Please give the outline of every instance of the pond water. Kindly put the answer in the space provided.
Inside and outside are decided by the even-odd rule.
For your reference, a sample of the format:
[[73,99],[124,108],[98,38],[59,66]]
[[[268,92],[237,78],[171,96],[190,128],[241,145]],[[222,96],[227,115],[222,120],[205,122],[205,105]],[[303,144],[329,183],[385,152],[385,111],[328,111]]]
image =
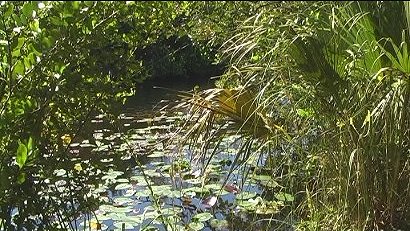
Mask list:
[[[75,220],[64,228],[75,230],[292,230],[292,218],[285,217],[279,212],[293,202],[293,196],[279,191],[281,187],[267,172],[263,172],[265,160],[264,156],[256,155],[249,160],[247,164],[237,169],[226,179],[241,139],[234,135],[224,138],[215,156],[205,169],[193,154],[193,147],[179,145],[182,133],[175,133],[181,126],[185,113],[181,111],[159,110],[163,105],[176,100],[175,96],[169,95],[163,89],[149,92],[144,92],[145,98],[136,98],[131,100],[117,118],[110,118],[103,114],[95,115],[87,128],[92,136],[84,138],[78,137],[68,146],[71,164],[55,171],[52,183],[62,194],[67,191],[67,177],[74,178],[80,183],[89,185],[91,190],[84,193],[86,202],[95,201],[89,213],[77,215]],[[247,173],[247,179],[242,179],[243,173]],[[160,100],[168,98],[167,103]]]

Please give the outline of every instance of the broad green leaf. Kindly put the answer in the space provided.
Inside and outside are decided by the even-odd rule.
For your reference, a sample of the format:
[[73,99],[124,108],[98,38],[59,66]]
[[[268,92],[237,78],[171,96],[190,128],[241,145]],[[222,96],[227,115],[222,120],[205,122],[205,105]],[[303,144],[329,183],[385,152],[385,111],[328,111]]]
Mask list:
[[24,63],[20,60],[18,61],[17,61],[13,69],[13,73],[17,75],[24,75],[25,71],[25,67]]
[[239,200],[247,200],[256,196],[256,193],[252,192],[243,191],[241,192],[238,194],[237,194],[236,198]]
[[210,222],[211,227],[217,230],[223,230],[223,229],[228,227],[228,222],[229,221],[225,220],[212,219]]
[[203,229],[204,228],[204,224],[202,223],[196,222],[192,222],[187,226],[191,229],[190,230],[198,231]]
[[279,200],[280,201],[286,201],[290,202],[294,201],[294,196],[290,194],[282,192],[277,193],[275,194],[275,198]]
[[27,150],[29,156],[33,150],[33,141],[31,137],[30,136],[27,144]]
[[31,17],[32,17],[33,14],[34,8],[31,2],[26,2],[23,6],[22,11],[23,15],[28,18]]
[[24,144],[19,141],[19,145],[17,151],[16,162],[20,169],[23,167],[26,162],[27,158],[27,148]]
[[203,213],[200,213],[195,215],[193,218],[194,219],[198,220],[199,222],[203,222],[207,221],[212,218],[213,218],[213,215],[207,212]]
[[26,178],[26,173],[22,172],[20,172],[17,179],[18,184],[21,184],[25,182]]
[[[115,222],[114,225],[116,228],[124,230],[127,229],[131,229],[134,230],[134,226],[137,226],[138,224],[134,222],[125,222],[117,221],[119,222]],[[125,229],[123,229],[124,227]]]

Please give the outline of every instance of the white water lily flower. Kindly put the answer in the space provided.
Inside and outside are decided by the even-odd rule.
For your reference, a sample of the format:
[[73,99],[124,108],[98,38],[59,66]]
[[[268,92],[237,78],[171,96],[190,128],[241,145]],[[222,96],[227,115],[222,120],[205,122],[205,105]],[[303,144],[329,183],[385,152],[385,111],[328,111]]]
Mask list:
[[214,206],[215,205],[217,201],[217,197],[215,196],[211,196],[209,197],[208,197],[202,201],[202,205],[206,208],[210,208]]

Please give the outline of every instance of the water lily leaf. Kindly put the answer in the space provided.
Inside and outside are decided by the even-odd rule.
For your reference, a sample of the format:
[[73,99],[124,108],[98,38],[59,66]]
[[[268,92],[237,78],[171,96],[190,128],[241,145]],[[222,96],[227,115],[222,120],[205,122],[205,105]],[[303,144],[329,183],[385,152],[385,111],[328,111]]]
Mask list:
[[279,212],[279,209],[278,208],[270,207],[266,207],[268,208],[261,207],[263,208],[257,208],[255,211],[256,214],[275,214]]
[[239,192],[241,193],[237,194],[236,198],[239,200],[247,200],[256,196],[256,193],[252,192],[242,191],[244,192]]
[[204,186],[205,189],[214,190],[218,191],[219,190],[223,187],[222,186],[221,184],[209,184]]
[[172,166],[173,165],[168,164],[167,165],[161,166],[160,169],[162,172],[168,171]]
[[112,213],[122,213],[120,214],[125,213],[123,214],[131,212],[134,209],[130,206],[126,206],[128,207],[114,207],[112,211]]
[[199,222],[203,222],[207,221],[212,218],[213,218],[213,215],[207,212],[203,213],[196,214],[193,218],[193,219],[197,220]]
[[124,213],[119,212],[115,211],[109,214],[109,216],[110,216],[112,220],[117,221],[124,221],[122,220],[126,219],[126,214]]
[[170,198],[177,198],[181,197],[181,192],[176,190],[174,190],[170,191],[170,192],[167,196]]
[[121,183],[129,183],[129,180],[128,179],[120,178],[121,179],[117,179],[116,182]]
[[[144,230],[149,231],[157,231],[160,229],[154,226],[150,225],[151,226],[144,227],[143,231]],[[175,230],[173,229],[167,228],[169,229],[167,230]],[[182,228],[181,230],[183,230]]]
[[161,175],[158,171],[157,173],[156,170],[152,169],[147,169],[149,170],[145,170],[144,172],[147,176],[154,177],[161,177]]
[[102,186],[101,186],[95,189],[94,192],[94,193],[98,193],[96,194],[106,192],[108,189],[108,187],[104,185]]
[[144,213],[143,214],[144,219],[146,219],[150,218],[154,219],[159,216],[158,212],[156,211],[152,211]]
[[100,211],[107,213],[112,212],[115,208],[114,206],[110,205],[109,205],[103,204],[105,205],[100,205],[99,208]]
[[57,176],[64,176],[66,174],[66,170],[64,169],[56,169],[58,170],[54,170],[54,175]]
[[149,182],[151,185],[152,183],[150,180],[148,183],[146,182],[144,177],[142,176],[132,176],[130,179],[131,182],[135,182],[138,184],[136,185],[143,186],[147,186]]
[[185,230],[184,226],[177,224],[174,222],[172,224],[168,224],[167,227],[168,230]]
[[106,159],[101,159],[100,162],[105,163],[112,162],[113,160],[113,158],[108,158]]
[[268,175],[253,175],[252,178],[259,181],[268,181],[272,180],[272,177]]
[[132,134],[129,138],[129,139],[134,140],[145,140],[145,137],[138,134]]
[[293,195],[282,192],[277,193],[275,194],[275,198],[279,200],[280,201],[286,201],[290,202],[294,201],[294,197]]
[[168,208],[165,208],[161,210],[161,214],[167,216],[173,216],[177,214],[182,213],[183,209],[178,207],[172,207]]
[[142,219],[141,215],[127,215],[127,217],[122,221],[131,223],[135,224],[139,224],[142,223]]
[[164,157],[165,155],[165,153],[161,151],[154,151],[153,153],[147,156],[147,157],[151,158],[155,158]]
[[186,182],[193,185],[198,185],[202,183],[201,179],[189,179],[184,181]]
[[280,186],[276,181],[272,180],[268,181],[261,181],[260,184],[270,188],[275,188]]
[[131,184],[127,183],[121,183],[115,186],[115,190],[125,190],[129,189],[133,187]]
[[79,146],[83,148],[95,147],[97,146],[89,143],[83,143],[79,145]]
[[229,221],[225,220],[212,219],[210,222],[211,227],[218,230],[219,229],[223,229],[228,227],[228,222]]
[[195,186],[193,187],[187,188],[182,190],[184,194],[185,193],[188,192],[203,193],[209,191],[205,189],[200,187]]
[[111,217],[107,216],[108,215],[99,214],[95,216],[97,217],[97,219],[101,222],[102,221],[106,221],[111,220]]
[[117,221],[119,222],[114,222],[114,226],[119,229],[124,229],[122,228],[129,229],[134,229],[134,226],[140,225],[139,224],[132,222],[125,222]]
[[112,201],[114,201],[116,205],[121,206],[123,206],[130,203],[134,202],[135,201],[127,197],[117,197],[119,198],[114,198],[114,200]]
[[239,206],[245,209],[246,210],[255,210],[256,208],[256,204],[257,206],[258,202],[251,199],[247,200],[241,201],[236,202],[238,206]]
[[134,196],[139,197],[147,197],[151,195],[151,192],[147,189],[143,190],[141,190],[136,192],[134,195]]
[[132,196],[137,192],[133,189],[129,189],[127,190],[126,190],[125,194],[122,196],[126,197],[131,197]]
[[192,222],[187,226],[191,229],[190,230],[198,231],[203,229],[204,228],[204,224],[202,223],[196,222]]
[[172,194],[172,186],[168,185],[163,185],[157,186],[155,185],[150,187],[152,188],[154,194],[156,195],[163,196],[167,196],[171,194]]

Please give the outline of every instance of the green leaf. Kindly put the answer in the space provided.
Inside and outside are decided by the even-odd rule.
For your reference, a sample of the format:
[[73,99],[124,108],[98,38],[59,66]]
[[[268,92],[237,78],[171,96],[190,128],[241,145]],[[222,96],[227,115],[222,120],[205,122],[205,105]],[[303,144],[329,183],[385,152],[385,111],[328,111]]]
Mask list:
[[27,153],[29,157],[32,153],[33,151],[33,142],[32,137],[29,137],[29,139],[27,143]]
[[25,66],[24,64],[20,59],[15,65],[13,69],[13,73],[15,73],[17,75],[24,75],[25,71]]
[[212,219],[210,222],[211,227],[215,229],[220,230],[224,228],[227,228],[228,226],[229,225],[227,220],[224,220]]
[[200,213],[195,215],[193,218],[194,219],[198,220],[199,222],[203,222],[207,221],[212,218],[213,218],[213,215],[207,212],[203,213]]
[[14,5],[13,4],[9,4],[9,5],[5,13],[4,12],[3,18],[5,18],[5,19],[10,17],[12,14],[14,9]]
[[244,192],[240,192],[239,195],[238,193],[236,198],[239,200],[247,200],[256,196],[257,194],[253,192],[252,192],[242,191]]
[[20,172],[17,178],[17,183],[20,184],[24,183],[26,178],[26,174],[24,172]]
[[114,226],[119,229],[123,230],[128,229],[134,229],[134,224],[135,226],[138,225],[137,223],[133,222],[114,222]]
[[132,185],[128,183],[123,183],[119,184],[115,186],[115,190],[126,190],[132,188]]
[[196,230],[194,231],[201,230],[204,228],[204,224],[203,223],[193,222],[188,225],[191,231],[192,230]]
[[32,17],[34,9],[33,5],[31,5],[33,4],[28,2],[24,4],[22,10],[22,12],[24,16],[30,18],[28,17]]
[[37,19],[35,20],[31,23],[30,22],[30,27],[32,31],[37,32],[41,32],[39,24],[39,20]]
[[280,193],[276,193],[275,196],[275,198],[279,200],[280,201],[286,201],[290,202],[294,201],[294,196],[290,194],[281,192]]
[[20,169],[23,167],[27,159],[27,148],[24,144],[19,141],[19,146],[17,150],[16,162]]

